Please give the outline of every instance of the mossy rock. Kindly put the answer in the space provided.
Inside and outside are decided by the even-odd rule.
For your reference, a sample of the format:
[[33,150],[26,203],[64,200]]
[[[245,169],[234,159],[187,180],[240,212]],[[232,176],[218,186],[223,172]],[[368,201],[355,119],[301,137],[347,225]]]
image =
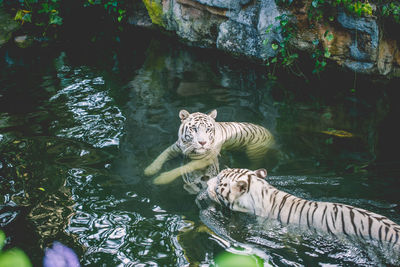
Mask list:
[[163,8],[161,0],[143,0],[143,2],[145,5],[149,15],[151,19],[153,24],[156,24],[160,26],[165,27],[165,25],[163,21]]

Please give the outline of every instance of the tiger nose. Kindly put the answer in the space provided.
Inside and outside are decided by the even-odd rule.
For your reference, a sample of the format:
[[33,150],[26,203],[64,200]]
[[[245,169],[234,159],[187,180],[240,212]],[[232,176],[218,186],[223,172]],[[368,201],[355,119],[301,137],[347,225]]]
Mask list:
[[199,144],[203,146],[206,144],[206,141],[198,141]]

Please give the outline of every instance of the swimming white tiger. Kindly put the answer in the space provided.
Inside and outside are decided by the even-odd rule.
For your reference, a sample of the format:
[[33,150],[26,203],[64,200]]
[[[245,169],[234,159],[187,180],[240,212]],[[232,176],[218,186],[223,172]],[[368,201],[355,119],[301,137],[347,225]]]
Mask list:
[[[187,110],[180,110],[179,115],[181,122],[178,133],[178,140],[159,155],[144,171],[145,175],[152,175],[158,172],[166,161],[175,157],[181,154],[191,159],[189,163],[161,174],[153,181],[157,184],[165,184],[171,182],[178,177],[198,170],[210,170],[213,172],[211,178],[219,173],[218,155],[222,149],[244,149],[250,160],[255,161],[262,159],[273,143],[273,136],[267,129],[261,126],[249,123],[239,122],[216,122],[217,111],[213,110],[208,114],[198,112],[190,114]],[[194,183],[189,179],[185,179],[185,183]],[[204,182],[204,189],[206,186],[206,182]]]
[[230,208],[231,210],[250,213],[260,216],[276,219],[285,224],[295,224],[307,227],[311,229],[317,229],[322,230],[334,235],[341,234],[359,237],[364,240],[377,240],[382,243],[386,243],[394,247],[400,251],[400,225],[381,215],[359,208],[348,205],[337,203],[313,201],[306,200],[277,189],[264,180],[268,172],[264,169],[253,171],[246,169],[224,169],[215,177],[209,180],[207,191],[210,198],[216,202]]

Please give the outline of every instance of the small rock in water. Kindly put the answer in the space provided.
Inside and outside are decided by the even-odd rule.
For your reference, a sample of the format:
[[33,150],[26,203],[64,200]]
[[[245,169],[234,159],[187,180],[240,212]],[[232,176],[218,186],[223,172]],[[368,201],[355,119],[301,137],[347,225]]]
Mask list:
[[23,36],[16,36],[14,39],[14,41],[18,47],[22,48],[26,48],[31,46],[33,42],[33,40],[30,36],[26,35],[21,35]]

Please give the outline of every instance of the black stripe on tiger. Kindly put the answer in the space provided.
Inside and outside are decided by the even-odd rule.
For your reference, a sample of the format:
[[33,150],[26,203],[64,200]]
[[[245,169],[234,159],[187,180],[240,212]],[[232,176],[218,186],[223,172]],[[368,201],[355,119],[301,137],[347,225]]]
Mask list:
[[[279,190],[269,184],[265,179],[267,172],[266,170],[260,170],[254,171],[239,169],[227,169],[220,172],[217,177],[209,180],[208,185],[209,196],[217,201],[220,197],[231,209],[239,211],[276,219],[283,223],[290,224],[296,224],[306,226],[311,229],[316,229],[323,230],[331,234],[342,234],[348,236],[352,235],[361,239],[374,239],[382,243],[388,243],[400,250],[400,226],[394,222],[385,217],[363,209],[338,203],[322,202],[305,200]],[[229,188],[229,194],[225,193]]]

